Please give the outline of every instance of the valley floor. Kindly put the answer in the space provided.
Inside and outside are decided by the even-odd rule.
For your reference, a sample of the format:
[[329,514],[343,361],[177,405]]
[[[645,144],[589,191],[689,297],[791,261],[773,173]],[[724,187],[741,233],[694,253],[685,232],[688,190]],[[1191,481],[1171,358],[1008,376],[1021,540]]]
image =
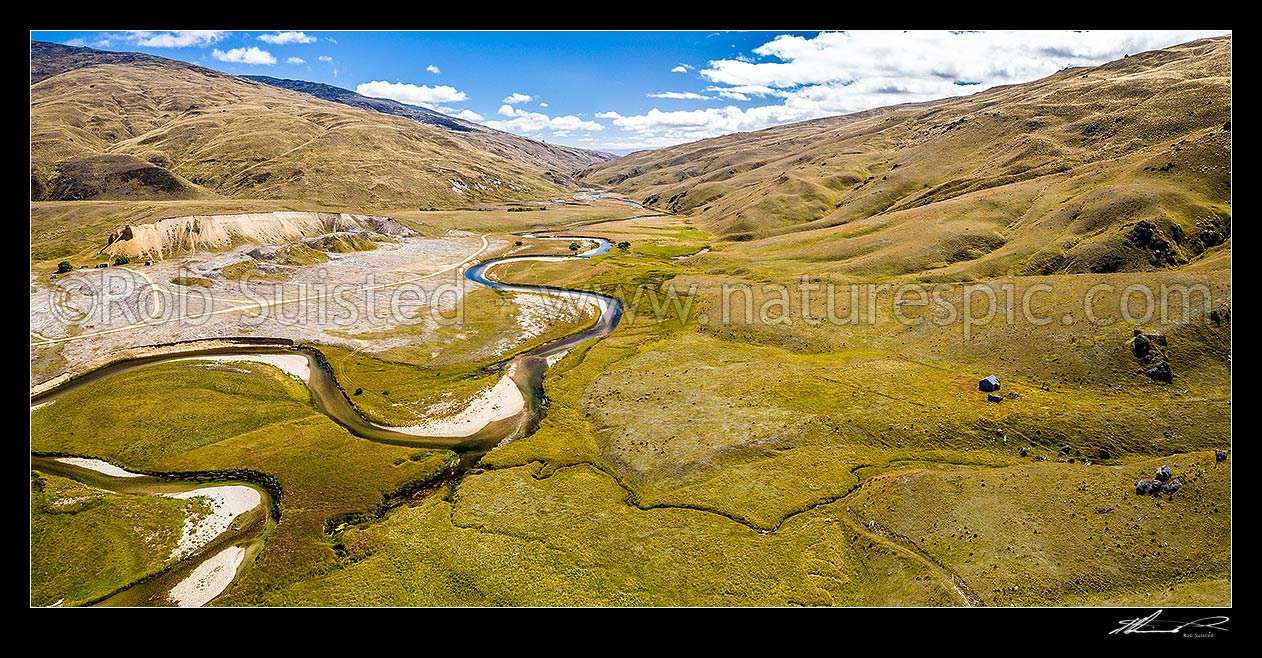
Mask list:
[[[143,471],[250,469],[277,477],[283,490],[279,522],[255,560],[213,605],[1231,605],[1230,255],[1204,266],[1157,272],[1020,277],[942,284],[935,297],[957,311],[957,322],[931,322],[933,307],[893,298],[898,285],[931,285],[912,276],[857,281],[784,274],[718,242],[684,216],[630,217],[644,211],[608,203],[560,213],[420,213],[400,218],[427,236],[294,269],[281,295],[323,283],[355,283],[361,302],[369,273],[385,291],[413,282],[430,300],[382,325],[274,319],[248,327],[235,307],[255,293],[221,273],[231,254],[80,274],[172,287],[181,275],[207,279],[214,313],[196,327],[178,323],[84,325],[73,320],[90,299],[50,295],[42,261],[31,268],[33,385],[119,357],[125,348],[211,336],[275,334],[316,345],[364,415],[391,425],[454,413],[496,381],[487,369],[506,358],[585,326],[592,318],[572,307],[473,287],[454,275],[472,259],[511,253],[569,253],[565,241],[532,241],[512,234],[538,227],[629,243],[590,260],[503,265],[500,280],[601,291],[623,300],[623,321],[610,336],[576,347],[550,367],[544,381],[549,411],[535,432],[492,449],[458,481],[441,478],[457,457],[449,451],[377,444],[356,438],[317,410],[303,385],[269,364],[163,363],[92,383],[32,412],[32,452],[89,456]],[[1119,319],[1120,292],[1136,285],[1205,289],[1208,307],[1184,299],[1136,323]],[[1133,344],[1135,330],[1163,339],[1162,354],[1174,376],[1168,384],[1144,375]],[[1166,465],[1183,486],[1172,494],[1138,495],[1135,484]],[[464,315],[460,323],[444,323],[436,292],[448,278]],[[967,292],[978,283],[1011,286],[1016,313],[1001,291],[984,323],[986,295]],[[39,602],[55,601],[69,585],[35,574]],[[1001,377],[1003,402],[989,402],[977,382],[990,373]],[[853,303],[863,305],[857,322],[828,321],[828,310],[845,317]],[[147,299],[137,292],[118,304],[139,314]],[[62,560],[33,536],[33,554]],[[152,510],[153,523],[171,526],[170,511]],[[48,493],[33,493],[32,506],[47,505]],[[76,522],[63,515],[58,533]]]

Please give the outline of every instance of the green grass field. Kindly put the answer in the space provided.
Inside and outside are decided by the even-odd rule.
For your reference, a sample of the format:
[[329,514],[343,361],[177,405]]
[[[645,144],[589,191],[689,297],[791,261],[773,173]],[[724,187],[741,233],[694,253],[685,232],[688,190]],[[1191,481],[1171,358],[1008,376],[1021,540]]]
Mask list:
[[[1230,446],[1225,345],[1230,328],[1196,317],[1158,327],[1169,336],[1179,385],[1168,387],[1134,374],[1127,326],[989,324],[964,341],[959,326],[911,328],[894,323],[887,304],[874,325],[813,327],[804,322],[799,301],[789,306],[790,324],[721,323],[720,285],[742,280],[714,274],[702,257],[684,262],[636,248],[583,262],[515,264],[500,272],[504,280],[620,288],[630,308],[637,285],[657,290],[697,283],[691,315],[657,314],[644,298],[612,336],[574,351],[549,372],[545,385],[553,406],[536,434],[495,450],[482,460],[491,471],[469,475],[450,497],[395,511],[380,525],[346,532],[346,546],[366,557],[346,569],[300,585],[275,602],[352,600],[364,604],[657,604],[1088,605],[1155,598],[1165,604],[1226,603],[1227,561],[1230,543],[1229,470],[1204,451]],[[1050,278],[1054,292],[1037,298],[1036,314],[1060,309],[1097,282],[1123,287],[1155,275]],[[1134,481],[1164,462],[1175,462],[1188,487],[1168,500],[1134,497]],[[1183,548],[1160,554],[1128,535],[1103,552],[1101,523],[1143,515],[1143,534]],[[942,507],[895,506],[886,489],[906,477],[923,484]],[[995,405],[976,392],[977,379],[993,370],[1004,374],[1004,389],[1020,396]],[[1170,285],[1200,282],[1225,293],[1225,278],[1209,275],[1155,274]],[[1025,520],[1020,569],[1004,541],[1014,517]],[[646,227],[605,225],[636,245],[650,240]],[[430,585],[420,589],[390,585],[400,571]],[[964,525],[980,534],[975,544],[959,540]],[[987,480],[986,489],[941,484]],[[1075,463],[1055,463],[1064,443]],[[958,524],[938,538],[947,518]]]
[[453,457],[449,452],[375,444],[352,436],[312,407],[307,389],[274,367],[244,363],[229,366],[178,363],[151,366],[88,385],[32,413],[32,451],[59,452],[101,458],[129,469],[163,472],[248,468],[275,476],[282,486],[281,517],[254,565],[220,599],[225,604],[254,604],[269,590],[335,567],[340,559],[335,549],[336,539],[325,533],[325,522],[344,514],[373,510],[399,489],[428,479],[445,469]]
[[[137,371],[114,383],[137,402],[123,409],[88,388],[66,416],[35,412],[37,449],[93,454],[127,466],[168,469],[243,466],[277,474],[288,487],[282,509],[290,509],[253,568],[229,592],[225,604],[460,604],[1083,605],[1154,600],[1166,605],[1229,602],[1230,465],[1213,463],[1212,448],[1229,449],[1230,322],[1211,323],[1199,315],[1144,326],[1167,334],[1176,383],[1164,386],[1136,373],[1127,324],[995,322],[970,327],[898,324],[895,313],[914,319],[929,309],[879,304],[873,322],[841,327],[805,321],[826,305],[819,295],[776,309],[784,323],[743,318],[743,299],[724,322],[724,291],[739,284],[750,290],[755,309],[777,294],[768,284],[796,282],[758,273],[757,261],[730,271],[707,255],[676,261],[711,242],[683,217],[604,223],[599,234],[630,241],[633,247],[583,261],[511,264],[497,271],[503,281],[595,288],[622,297],[628,313],[612,336],[576,348],[546,374],[549,413],[535,434],[494,450],[455,488],[328,537],[320,524],[338,512],[372,509],[394,485],[441,468],[443,457],[356,441],[311,410],[302,386],[261,365],[246,374],[170,365]],[[516,306],[478,289],[466,301],[467,324],[424,342],[371,357],[323,345],[339,380],[366,414],[383,422],[413,422],[415,409],[446,399],[462,399],[493,382],[484,369],[494,358],[470,358],[512,331]],[[1119,290],[1137,282],[1206,286],[1217,299],[1230,290],[1224,268],[1199,271],[1015,279],[1017,299],[1033,284],[1049,285],[1030,308],[1038,316],[1069,308],[1092,286],[1103,282]],[[1135,498],[1134,481],[1169,461],[1187,485],[1172,498]],[[995,371],[1016,396],[994,405],[976,390],[977,379]],[[518,350],[574,329],[560,324]],[[958,284],[941,289],[943,299],[963,305]],[[355,455],[358,469],[321,470]],[[1056,463],[1059,447],[1068,444],[1075,463]],[[100,436],[90,430],[103,420],[117,430]],[[889,285],[920,281],[913,276],[884,279]]]
[[166,498],[111,493],[54,475],[32,472],[31,511],[31,604],[35,606],[61,605],[72,606],[97,599],[165,567],[180,537],[185,517],[184,508],[191,502]]

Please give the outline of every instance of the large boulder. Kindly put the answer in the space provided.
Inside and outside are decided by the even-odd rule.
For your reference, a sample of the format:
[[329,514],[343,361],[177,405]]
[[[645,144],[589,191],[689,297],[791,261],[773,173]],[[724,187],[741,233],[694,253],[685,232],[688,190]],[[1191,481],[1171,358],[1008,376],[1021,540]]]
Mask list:
[[1174,478],[1161,487],[1161,492],[1168,494],[1172,494],[1179,490],[1183,485],[1180,479]]
[[1142,333],[1137,335],[1133,338],[1131,347],[1133,355],[1138,359],[1142,359],[1148,355],[1151,349],[1151,343]]
[[1216,462],[1222,462],[1226,460],[1229,454],[1225,451],[1216,449],[1215,454]]
[[1158,468],[1154,476],[1154,481],[1163,483],[1169,480],[1172,476],[1172,469],[1167,465],[1163,465]]
[[1136,485],[1135,489],[1137,494],[1142,495],[1149,494],[1153,488],[1153,483],[1147,480],[1139,480]]

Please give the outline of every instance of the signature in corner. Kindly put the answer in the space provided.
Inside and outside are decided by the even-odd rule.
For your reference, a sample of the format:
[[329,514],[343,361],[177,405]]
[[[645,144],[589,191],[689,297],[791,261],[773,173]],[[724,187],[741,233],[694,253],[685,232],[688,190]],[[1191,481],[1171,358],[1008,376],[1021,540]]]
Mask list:
[[1113,630],[1108,634],[1157,633],[1177,634],[1187,629],[1193,629],[1230,630],[1220,625],[1230,620],[1225,616],[1213,616],[1187,622],[1159,619],[1164,610],[1158,610],[1147,617],[1123,620],[1119,628]]

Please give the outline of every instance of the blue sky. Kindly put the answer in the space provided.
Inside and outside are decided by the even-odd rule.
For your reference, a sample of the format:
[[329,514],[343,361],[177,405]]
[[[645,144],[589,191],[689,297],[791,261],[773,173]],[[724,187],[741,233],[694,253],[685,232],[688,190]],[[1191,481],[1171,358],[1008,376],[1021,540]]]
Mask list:
[[1135,53],[1230,31],[1054,31],[648,32],[374,32],[275,30],[271,31],[182,31],[32,32],[31,39],[121,51],[139,51],[190,62],[234,74],[258,74],[315,81],[433,108],[499,129],[555,143],[619,151],[663,146],[724,134],[900,103],[973,93],[992,86],[1038,79],[1068,66],[1093,65]]

